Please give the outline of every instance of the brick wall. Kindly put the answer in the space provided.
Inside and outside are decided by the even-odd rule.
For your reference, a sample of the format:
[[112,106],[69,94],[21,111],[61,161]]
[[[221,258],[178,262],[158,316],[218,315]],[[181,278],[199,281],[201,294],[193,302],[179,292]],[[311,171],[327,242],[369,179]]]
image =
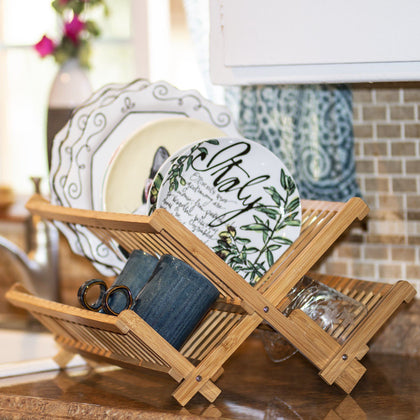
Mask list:
[[420,84],[390,84],[353,85],[353,110],[357,179],[363,195],[371,210],[370,214],[364,224],[356,224],[337,244],[318,267],[320,271],[352,276],[364,279],[391,282],[401,279],[409,280],[416,288],[419,296],[420,291]]

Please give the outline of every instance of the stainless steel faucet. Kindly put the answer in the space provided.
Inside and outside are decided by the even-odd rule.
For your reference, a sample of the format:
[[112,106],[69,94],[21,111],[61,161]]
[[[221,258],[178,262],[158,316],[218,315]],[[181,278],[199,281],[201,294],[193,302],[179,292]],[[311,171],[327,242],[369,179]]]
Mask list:
[[[25,239],[26,249],[23,250],[11,241],[1,236],[0,237],[0,248],[10,254],[21,265],[25,272],[29,284],[23,284],[30,292],[40,297],[55,301],[60,301],[59,280],[59,236],[58,231],[53,224],[44,220],[40,217],[36,215],[29,215],[25,224]],[[33,177],[30,179],[34,182],[35,193],[41,194],[40,187],[41,178]]]

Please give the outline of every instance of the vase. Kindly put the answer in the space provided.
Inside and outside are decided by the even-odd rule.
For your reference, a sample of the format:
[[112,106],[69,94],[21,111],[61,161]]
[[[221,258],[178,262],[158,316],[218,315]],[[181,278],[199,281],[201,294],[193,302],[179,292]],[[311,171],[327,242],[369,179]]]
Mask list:
[[92,92],[92,87],[86,72],[81,66],[77,58],[71,58],[61,65],[53,81],[49,95],[47,119],[47,154],[48,168],[50,171],[51,165],[51,157],[52,147],[55,135],[61,130],[68,121],[74,108],[87,99]]

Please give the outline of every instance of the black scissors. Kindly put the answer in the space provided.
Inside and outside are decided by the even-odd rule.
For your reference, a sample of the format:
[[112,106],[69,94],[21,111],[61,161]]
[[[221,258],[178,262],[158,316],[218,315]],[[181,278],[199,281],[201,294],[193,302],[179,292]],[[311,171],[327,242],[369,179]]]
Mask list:
[[[93,311],[114,315],[118,315],[122,310],[129,309],[133,303],[133,298],[129,287],[122,285],[115,285],[108,288],[104,280],[97,279],[92,279],[83,283],[78,290],[78,298],[83,308]],[[99,286],[100,289],[99,296],[94,304],[89,304],[87,297],[88,290],[93,288],[95,286]],[[115,306],[119,306],[116,310]]]

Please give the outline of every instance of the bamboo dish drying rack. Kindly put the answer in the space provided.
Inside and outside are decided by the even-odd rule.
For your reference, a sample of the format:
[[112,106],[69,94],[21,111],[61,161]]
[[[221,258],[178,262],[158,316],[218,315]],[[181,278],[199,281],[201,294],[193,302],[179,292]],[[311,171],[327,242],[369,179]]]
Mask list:
[[101,314],[32,296],[21,285],[15,285],[5,294],[10,302],[27,310],[53,333],[62,350],[56,356],[57,363],[64,368],[76,352],[89,360],[111,363],[119,366],[147,368],[167,373],[179,383],[172,395],[182,405],[186,405],[195,394],[200,393],[212,403],[222,391],[214,384],[223,372],[223,364],[263,321],[278,331],[319,369],[319,374],[330,386],[334,383],[349,394],[367,369],[359,361],[368,351],[367,343],[403,301],[408,302],[415,296],[415,289],[406,281],[398,281],[394,285],[311,273],[310,276],[367,305],[368,312],[350,326],[339,325],[327,333],[298,308],[286,317],[282,312],[287,303],[287,293],[313,266],[354,220],[365,218],[369,207],[359,198],[352,198],[346,203],[302,200],[302,227],[300,236],[253,288],[191,232],[164,209],[159,209],[149,216],[101,212],[69,208],[52,205],[37,193],[26,203],[29,210],[47,220],[85,226],[108,245],[116,242],[129,252],[135,249],[141,249],[148,253],[161,255],[169,253],[185,261],[206,276],[220,290],[220,297],[180,350],[176,350],[133,311],[127,310],[116,316]]

